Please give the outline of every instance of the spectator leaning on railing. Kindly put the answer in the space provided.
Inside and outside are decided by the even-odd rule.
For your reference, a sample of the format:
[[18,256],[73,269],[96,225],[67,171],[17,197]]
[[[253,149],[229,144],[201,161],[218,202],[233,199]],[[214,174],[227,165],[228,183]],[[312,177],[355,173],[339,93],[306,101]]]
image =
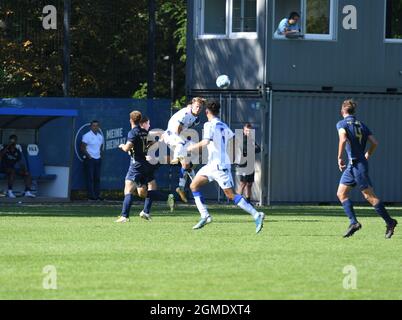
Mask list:
[[301,30],[300,26],[299,25],[300,15],[296,12],[291,12],[288,18],[285,18],[281,20],[275,33],[276,36],[285,36],[287,37],[300,36]]

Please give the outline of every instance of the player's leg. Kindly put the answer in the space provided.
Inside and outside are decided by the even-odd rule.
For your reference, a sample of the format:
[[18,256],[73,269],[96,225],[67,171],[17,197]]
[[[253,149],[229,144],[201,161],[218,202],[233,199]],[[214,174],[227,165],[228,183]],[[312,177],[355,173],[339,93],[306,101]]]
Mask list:
[[185,156],[185,146],[186,142],[183,138],[176,134],[173,134],[173,133],[168,136],[166,140],[165,140],[170,148],[173,149],[173,158],[170,163],[174,165],[179,163]]
[[115,221],[121,223],[122,223],[130,221],[129,220],[130,212],[134,196],[134,191],[136,188],[136,183],[132,180],[127,179],[125,180],[124,195],[124,200],[123,200],[121,216]]
[[345,238],[352,236],[356,231],[360,230],[362,226],[357,220],[356,216],[351,199],[349,199],[349,195],[350,191],[356,184],[353,166],[349,165],[343,173],[339,183],[337,192],[337,196],[346,214],[350,221],[348,229],[344,235]]
[[140,198],[146,199],[148,193],[147,184],[142,184],[138,186],[137,187],[137,193]]
[[177,189],[176,187],[176,191],[179,195],[181,199],[184,203],[187,203],[188,201],[186,194],[184,189],[187,182],[187,174],[188,170],[190,167],[190,165],[183,160],[182,159],[181,166],[179,176],[179,183]]
[[230,200],[236,205],[248,213],[252,216],[256,224],[256,233],[259,233],[263,227],[263,223],[265,216],[263,212],[259,212],[249,203],[246,200],[243,196],[239,194],[235,194],[234,189],[233,190],[234,185],[230,169],[226,170],[222,170],[214,169],[216,170],[211,170],[211,174],[212,178],[216,181],[224,192],[226,197]]
[[344,234],[344,238],[351,237],[356,231],[360,230],[362,226],[361,225],[357,220],[352,201],[349,198],[349,194],[351,190],[353,187],[349,185],[346,185],[342,183],[340,183],[338,187],[337,194],[337,196],[344,210],[350,221],[350,223],[348,229]]
[[391,218],[380,199],[375,195],[369,175],[369,171],[367,162],[359,162],[353,167],[355,176],[356,182],[365,198],[374,208],[377,213],[383,218],[386,223],[386,229],[385,238],[391,238],[394,232],[394,230],[397,224],[397,221]]
[[256,224],[256,233],[258,233],[262,230],[265,217],[265,214],[262,212],[258,212],[244,197],[239,194],[235,194],[233,188],[225,188],[227,189],[223,189],[225,195],[229,200],[233,201],[235,205],[236,205],[248,213],[252,216]]
[[337,192],[337,196],[344,209],[344,210],[350,221],[350,224],[354,224],[358,223],[355,212],[354,210],[352,201],[349,198],[349,194],[353,187],[349,185],[347,185],[340,183],[342,184],[339,184]]
[[166,131],[163,136],[163,141],[167,144],[171,151],[172,155],[169,159],[169,164],[175,165],[180,164],[181,168],[180,167],[178,187],[177,186],[176,191],[179,195],[182,201],[186,203],[188,202],[184,189],[186,183],[185,176],[186,170],[187,168],[185,163],[181,163],[185,158],[181,156],[184,150],[185,141],[178,135],[170,132]]
[[140,217],[146,220],[151,221],[151,210],[152,204],[155,199],[157,195],[157,185],[155,179],[154,179],[148,183],[147,195],[144,202],[144,207],[141,213],[140,212]]
[[16,173],[14,168],[5,168],[5,170],[4,170],[7,176],[7,180],[8,186],[7,196],[11,198],[16,198],[15,194],[13,192],[13,186],[15,178],[15,175]]
[[203,168],[205,168],[208,166],[204,166],[197,174],[190,185],[190,188],[193,194],[196,205],[201,217],[200,221],[192,229],[199,229],[203,227],[208,223],[212,221],[211,217],[209,213],[203,197],[200,191],[199,191],[201,187],[209,182],[208,176],[203,174],[206,174],[208,170]]
[[373,206],[375,210],[383,219],[386,223],[387,227],[386,228],[385,238],[391,238],[394,233],[394,230],[398,223],[397,220],[394,219],[390,216],[381,200],[376,196],[372,187],[369,187],[361,191],[366,200]]

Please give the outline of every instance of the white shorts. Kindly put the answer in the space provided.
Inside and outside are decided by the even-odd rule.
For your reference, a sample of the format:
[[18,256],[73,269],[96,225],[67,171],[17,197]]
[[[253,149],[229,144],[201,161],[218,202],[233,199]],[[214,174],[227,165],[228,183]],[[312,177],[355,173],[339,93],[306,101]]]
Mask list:
[[194,159],[192,155],[191,154],[190,158],[187,152],[187,148],[191,145],[195,143],[194,142],[187,140],[184,139],[180,136],[176,134],[172,133],[169,134],[167,129],[163,135],[163,140],[167,145],[173,149],[173,159],[181,158],[185,158],[187,163],[191,162],[190,161],[194,163],[198,163],[198,156],[194,155]]
[[220,188],[224,190],[225,189],[232,188],[235,186],[234,185],[230,168],[223,170],[218,169],[217,165],[215,164],[208,164],[204,166],[197,172],[196,176],[204,176],[208,178],[209,182],[215,181],[219,184]]
[[186,142],[183,138],[178,135],[174,133],[169,134],[169,130],[167,130],[163,135],[163,140],[167,145],[173,149],[173,158],[184,157],[186,152],[184,151],[186,150],[184,147],[186,143]]

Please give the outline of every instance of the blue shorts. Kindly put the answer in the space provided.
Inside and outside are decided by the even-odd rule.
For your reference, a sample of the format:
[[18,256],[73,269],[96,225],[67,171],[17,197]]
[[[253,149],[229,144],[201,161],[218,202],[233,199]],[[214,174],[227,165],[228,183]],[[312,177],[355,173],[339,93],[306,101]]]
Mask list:
[[353,187],[358,186],[361,191],[373,186],[372,185],[369,175],[368,162],[366,161],[357,161],[348,165],[342,176],[340,180],[340,184],[341,184]]
[[150,165],[148,162],[142,163],[135,162],[137,163],[131,164],[126,175],[125,180],[129,180],[135,182],[138,188],[139,187],[146,186],[147,184],[155,179],[154,176],[155,170],[154,166]]

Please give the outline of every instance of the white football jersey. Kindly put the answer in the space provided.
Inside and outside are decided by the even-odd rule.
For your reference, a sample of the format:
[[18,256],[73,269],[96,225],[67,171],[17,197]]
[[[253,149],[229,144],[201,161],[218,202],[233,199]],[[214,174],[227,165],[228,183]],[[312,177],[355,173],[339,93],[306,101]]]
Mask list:
[[174,132],[178,125],[182,125],[183,126],[183,130],[185,130],[193,126],[197,119],[197,116],[194,116],[191,111],[191,107],[187,107],[180,110],[173,115],[170,119],[168,123],[168,127],[167,130]]
[[231,164],[230,158],[227,152],[229,140],[233,138],[234,134],[230,128],[223,122],[217,118],[213,118],[210,122],[206,122],[204,125],[203,140],[211,140],[207,147],[208,151],[208,164],[217,165],[221,169],[226,169],[230,168]]

